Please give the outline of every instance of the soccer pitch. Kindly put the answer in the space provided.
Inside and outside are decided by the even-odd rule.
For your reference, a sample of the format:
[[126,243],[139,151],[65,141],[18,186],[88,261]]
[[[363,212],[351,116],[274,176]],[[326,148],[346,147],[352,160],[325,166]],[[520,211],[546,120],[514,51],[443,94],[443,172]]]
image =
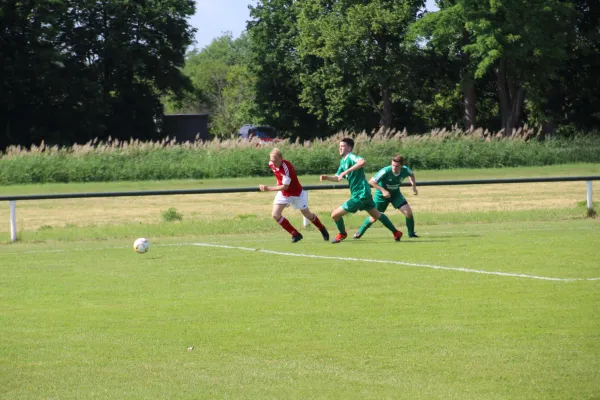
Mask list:
[[313,228],[303,232],[305,239],[295,245],[275,223],[266,232],[151,238],[152,248],[144,256],[132,252],[133,239],[28,242],[0,246],[0,397],[7,399],[55,398],[60,399],[236,398],[507,399],[587,399],[600,398],[600,228],[598,221],[580,218],[557,221],[502,222],[417,225],[420,238],[394,242],[386,229],[373,227],[361,240],[348,239],[338,245],[327,244]]

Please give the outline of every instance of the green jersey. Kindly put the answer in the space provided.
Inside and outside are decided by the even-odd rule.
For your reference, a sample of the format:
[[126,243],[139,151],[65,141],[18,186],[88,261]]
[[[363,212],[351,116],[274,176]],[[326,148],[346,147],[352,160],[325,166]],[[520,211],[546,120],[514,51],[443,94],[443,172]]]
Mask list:
[[[412,170],[406,166],[402,167],[398,175],[394,174],[392,170],[392,166],[388,166],[381,169],[372,179],[373,180],[382,187],[388,191],[393,195],[400,192],[400,186],[403,180],[408,177],[413,175]],[[379,197],[383,198],[381,191],[377,189],[374,197]]]
[[[367,181],[365,175],[364,168],[361,168],[348,173],[345,177],[348,181],[351,193],[351,197],[356,198],[372,198],[371,193],[370,186]],[[352,153],[348,153],[340,162],[340,165],[335,175],[338,176],[343,172],[355,165],[355,164],[363,158]]]

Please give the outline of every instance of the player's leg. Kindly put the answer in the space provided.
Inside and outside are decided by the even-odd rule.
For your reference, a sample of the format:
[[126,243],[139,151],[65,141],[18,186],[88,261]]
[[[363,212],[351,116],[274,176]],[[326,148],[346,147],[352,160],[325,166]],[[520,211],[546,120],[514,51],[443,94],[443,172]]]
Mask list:
[[282,215],[283,210],[291,203],[291,199],[287,198],[280,193],[282,192],[278,192],[276,196],[273,204],[272,213],[272,218],[285,230],[292,235],[292,242],[296,242],[302,239],[302,236],[294,226],[284,217]]
[[369,214],[373,218],[382,222],[384,226],[392,232],[395,240],[399,242],[402,236],[402,232],[396,229],[396,228],[386,215],[378,211],[376,207],[366,210]]
[[[359,229],[354,235],[354,239],[360,239],[364,234],[372,225],[376,220],[371,215],[365,218],[363,223]],[[389,202],[386,200],[382,201],[375,201],[376,209],[381,213],[385,212],[388,206]]]
[[406,202],[400,206],[399,209],[405,216],[406,224],[408,232],[408,236],[411,238],[417,238],[418,236],[415,232],[414,226],[415,226],[414,216],[412,212],[410,205]]
[[322,223],[316,214],[312,212],[309,208],[305,208],[305,209],[300,210],[303,216],[307,218],[311,223],[315,225],[316,228],[320,231],[322,235],[324,240],[327,241],[329,240],[329,234],[326,228]]
[[291,199],[292,208],[297,209],[301,212],[303,216],[313,223],[321,233],[325,241],[329,241],[329,234],[327,230],[316,215],[308,207],[308,192],[303,189],[299,196],[293,197]]
[[353,199],[349,200],[341,206],[337,208],[331,213],[331,217],[336,225],[339,232],[336,236],[332,241],[332,243],[339,243],[347,237],[347,233],[344,222],[343,216],[351,212],[354,206],[352,200]]

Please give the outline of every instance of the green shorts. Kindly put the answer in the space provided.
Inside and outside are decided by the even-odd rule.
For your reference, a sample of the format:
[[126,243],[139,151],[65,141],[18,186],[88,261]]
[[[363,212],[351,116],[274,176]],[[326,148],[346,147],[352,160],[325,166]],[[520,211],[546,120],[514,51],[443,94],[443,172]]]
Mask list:
[[377,207],[372,197],[360,198],[356,198],[352,197],[341,206],[346,211],[350,213],[355,213],[358,211],[365,211],[370,210]]
[[407,204],[405,197],[400,193],[393,193],[389,199],[384,198],[381,194],[381,196],[376,195],[375,200],[376,208],[381,212],[385,212],[389,204],[392,204],[394,208],[398,209],[405,204]]

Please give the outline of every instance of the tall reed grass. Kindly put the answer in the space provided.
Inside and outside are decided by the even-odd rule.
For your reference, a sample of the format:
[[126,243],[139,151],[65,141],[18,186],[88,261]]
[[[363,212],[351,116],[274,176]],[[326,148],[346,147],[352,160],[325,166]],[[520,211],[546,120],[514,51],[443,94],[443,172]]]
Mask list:
[[485,168],[546,165],[579,162],[600,163],[600,135],[583,135],[570,138],[542,138],[532,129],[520,129],[507,138],[500,132],[494,133],[483,130],[464,131],[454,130],[436,130],[424,135],[410,136],[406,132],[381,130],[369,133],[340,132],[330,137],[302,142],[282,142],[270,144],[234,139],[177,143],[173,137],[153,142],[107,140],[105,143],[94,140],[86,144],[63,147],[42,144],[28,148],[17,146],[7,148],[0,156],[0,185],[29,183],[185,179],[199,179],[271,175],[267,165],[269,152],[275,145],[282,150],[285,158],[293,162],[299,174],[334,173],[339,163],[338,144],[343,137],[349,136],[355,139],[355,152],[366,159],[369,172],[387,165],[394,154],[402,154],[410,167],[416,169]]

